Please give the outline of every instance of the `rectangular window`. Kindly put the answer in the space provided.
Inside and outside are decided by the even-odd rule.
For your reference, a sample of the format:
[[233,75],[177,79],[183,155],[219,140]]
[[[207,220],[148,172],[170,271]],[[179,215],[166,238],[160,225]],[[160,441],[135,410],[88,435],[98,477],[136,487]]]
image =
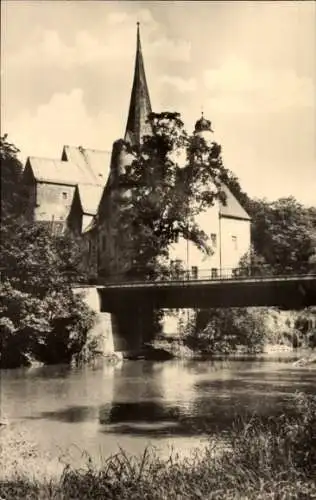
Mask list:
[[66,192],[62,192],[62,197],[63,199],[67,199],[68,197],[68,193]]
[[213,247],[216,248],[217,246],[217,235],[214,233],[212,233],[211,236],[211,242]]
[[216,279],[218,276],[218,272],[217,268],[212,268],[211,271],[211,275],[212,279]]
[[233,249],[236,250],[237,250],[238,247],[237,236],[234,236],[233,234],[232,239]]

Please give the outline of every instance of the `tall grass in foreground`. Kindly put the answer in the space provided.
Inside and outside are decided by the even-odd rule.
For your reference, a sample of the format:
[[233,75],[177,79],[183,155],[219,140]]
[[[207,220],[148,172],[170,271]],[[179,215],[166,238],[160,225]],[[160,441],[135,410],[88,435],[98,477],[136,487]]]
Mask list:
[[254,499],[258,500],[275,499],[316,499],[316,397],[297,395],[295,410],[292,415],[282,415],[277,419],[262,420],[254,415],[248,423],[236,422],[229,438],[229,448],[220,455],[216,453],[212,444],[186,459],[171,458],[164,460],[146,451],[141,459],[128,457],[123,451],[107,460],[101,468],[97,468],[89,458],[85,470],[74,470],[70,466],[66,467],[58,483],[51,482],[43,484],[20,477],[7,481],[1,485],[1,499],[27,499],[117,499],[121,500],[206,499]]

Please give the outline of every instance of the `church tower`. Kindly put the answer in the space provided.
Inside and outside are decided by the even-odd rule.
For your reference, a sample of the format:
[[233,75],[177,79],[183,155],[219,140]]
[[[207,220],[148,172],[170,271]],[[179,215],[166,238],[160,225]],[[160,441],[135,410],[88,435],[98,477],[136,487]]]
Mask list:
[[112,152],[111,166],[112,182],[117,185],[117,180],[120,174],[123,174],[127,165],[131,164],[134,159],[133,153],[127,151],[126,143],[134,147],[140,145],[143,136],[152,134],[152,130],[151,126],[147,121],[149,115],[152,111],[150,99],[145,72],[140,37],[140,30],[139,23],[137,23],[137,30],[136,51],[132,89],[131,94],[127,121],[124,139],[120,139],[114,142]]
[[152,135],[152,127],[147,121],[149,115],[152,111],[144,66],[140,37],[139,23],[137,23],[136,53],[133,80],[128,115],[124,137],[117,140],[113,143],[110,167],[110,176],[108,184],[105,188],[98,212],[99,238],[103,242],[99,249],[99,273],[112,274],[123,272],[132,266],[124,252],[123,234],[118,234],[117,227],[117,219],[122,208],[131,195],[131,186],[124,183],[124,175],[127,166],[131,165],[136,156],[130,148],[140,146],[143,135]]
[[148,88],[146,78],[143,58],[140,37],[140,32],[139,23],[137,23],[137,42],[134,75],[129,110],[124,140],[134,146],[139,145],[143,136],[148,135],[152,132],[150,124],[147,121],[149,115],[152,111]]

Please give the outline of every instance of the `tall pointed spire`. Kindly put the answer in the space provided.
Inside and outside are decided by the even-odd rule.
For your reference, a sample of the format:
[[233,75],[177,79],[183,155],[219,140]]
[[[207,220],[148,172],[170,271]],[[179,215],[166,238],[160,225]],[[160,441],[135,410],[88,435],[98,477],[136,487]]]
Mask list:
[[127,123],[125,135],[125,140],[133,145],[139,145],[143,135],[149,134],[152,132],[151,127],[146,121],[152,110],[150,100],[146,79],[140,39],[140,35],[139,22],[137,24],[137,43],[135,63],[133,86],[132,89]]

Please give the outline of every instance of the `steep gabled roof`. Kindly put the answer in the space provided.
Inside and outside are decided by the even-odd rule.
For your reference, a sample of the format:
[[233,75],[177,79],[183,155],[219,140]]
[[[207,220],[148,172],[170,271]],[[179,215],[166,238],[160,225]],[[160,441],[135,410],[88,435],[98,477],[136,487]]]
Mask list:
[[95,231],[97,227],[96,224],[96,218],[94,217],[92,217],[90,221],[89,221],[87,225],[83,226],[82,231],[83,234],[89,233],[91,231]]
[[50,182],[58,184],[76,185],[79,173],[78,169],[76,165],[70,162],[65,162],[60,160],[43,158],[35,157],[28,157],[26,164],[26,168],[31,168],[35,179],[40,182]]
[[91,184],[103,186],[107,183],[110,170],[111,152],[105,151],[71,146],[66,145],[63,149],[62,156],[62,160],[75,164],[80,172],[80,178],[78,178],[77,183]]
[[[78,192],[84,214],[95,215],[97,211],[104,187],[109,177],[111,156],[109,152],[79,147],[64,146],[61,160],[33,157],[28,158],[26,164],[26,171],[32,172],[36,181],[46,183],[53,183],[61,186],[78,186]],[[61,208],[59,208],[64,215],[70,207],[61,201],[60,201]],[[43,207],[43,212],[51,213],[53,209],[48,203],[44,203]],[[56,206],[54,213],[59,210]]]
[[226,204],[220,203],[220,209],[219,207],[220,216],[224,218],[230,218],[244,220],[251,220],[251,218],[235,197],[226,185],[222,185],[222,189],[226,196]]
[[127,122],[125,136],[125,141],[126,141],[133,145],[138,145],[144,135],[148,135],[152,132],[151,127],[146,121],[152,110],[146,78],[142,53],[139,28],[139,23],[137,23],[137,43],[135,63],[134,76]]
[[84,214],[96,215],[99,204],[102,196],[103,190],[103,186],[99,186],[88,184],[79,184],[78,189],[80,200],[82,208]]

